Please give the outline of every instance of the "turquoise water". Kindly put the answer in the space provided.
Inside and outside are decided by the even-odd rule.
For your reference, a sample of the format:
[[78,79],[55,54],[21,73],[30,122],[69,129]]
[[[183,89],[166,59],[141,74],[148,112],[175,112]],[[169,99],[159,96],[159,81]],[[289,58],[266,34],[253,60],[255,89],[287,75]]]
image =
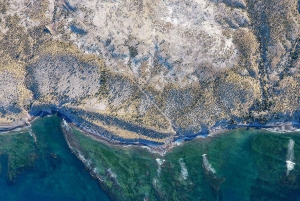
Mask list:
[[97,181],[92,178],[81,162],[70,151],[64,139],[60,125],[60,120],[56,117],[46,117],[35,120],[32,126],[32,131],[36,136],[37,143],[34,142],[34,138],[27,132],[19,134],[15,133],[4,134],[0,136],[0,161],[1,165],[0,172],[0,200],[28,200],[32,201],[36,200],[40,201],[43,200],[94,200],[109,201],[108,197],[100,187]]
[[[195,140],[185,143],[175,148],[164,156],[150,154],[147,150],[134,147],[124,147],[108,145],[97,142],[77,131],[74,130],[68,134],[72,146],[78,150],[85,158],[90,160],[92,167],[102,179],[107,191],[111,193],[115,200],[142,200],[146,198],[150,200],[193,200],[206,201],[223,200],[229,201],[260,200],[272,201],[289,200],[300,200],[300,133],[277,134],[259,130],[234,130],[218,136]],[[288,171],[287,166],[287,160],[291,161],[293,168]]]
[[[145,149],[138,147],[126,147],[108,144],[94,140],[73,128],[65,132],[75,154],[71,152],[63,136],[63,129],[59,117],[54,116],[37,119],[32,126],[32,132],[0,134],[0,200],[109,200],[106,193],[110,194],[111,200],[129,201],[134,200],[177,200],[188,201],[192,200],[205,201],[222,200],[226,201],[269,200],[276,201],[287,200],[300,200],[300,133],[277,134],[259,130],[234,130],[215,137],[190,141],[174,148],[164,156],[153,154]],[[88,164],[88,171],[74,155],[84,157]],[[101,188],[98,182],[90,176],[89,171],[101,178]],[[31,133],[36,136],[36,143]]]

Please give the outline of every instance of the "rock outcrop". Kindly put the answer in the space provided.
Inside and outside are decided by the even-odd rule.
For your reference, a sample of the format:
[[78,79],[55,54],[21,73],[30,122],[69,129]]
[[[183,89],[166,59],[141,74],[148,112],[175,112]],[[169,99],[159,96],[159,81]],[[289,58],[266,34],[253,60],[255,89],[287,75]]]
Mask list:
[[33,115],[37,115],[41,111],[58,111],[82,128],[112,140],[136,142],[148,141],[162,143],[169,139],[194,136],[208,133],[216,128],[255,123],[263,124],[286,121],[298,121],[300,104],[298,93],[300,89],[299,70],[299,3],[294,0],[190,0],[184,1],[166,0],[122,0],[114,1],[42,0],[38,1],[0,0],[0,129],[23,124]]

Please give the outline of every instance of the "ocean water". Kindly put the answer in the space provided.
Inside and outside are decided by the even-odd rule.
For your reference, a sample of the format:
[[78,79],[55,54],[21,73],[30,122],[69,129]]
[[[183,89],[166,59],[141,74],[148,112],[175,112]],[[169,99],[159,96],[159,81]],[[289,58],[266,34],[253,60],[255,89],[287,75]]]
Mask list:
[[[30,131],[21,133],[0,134],[0,200],[110,200],[119,200],[123,201],[139,200],[202,201],[226,200],[230,201],[265,200],[279,201],[300,200],[300,133],[292,133],[278,134],[260,130],[233,130],[214,137],[209,137],[186,142],[174,148],[164,156],[151,153],[146,149],[140,147],[111,145],[97,141],[70,127],[67,131],[57,116],[39,118],[34,122]],[[64,130],[71,147],[72,152],[68,147],[63,135]],[[89,172],[98,177],[98,180],[92,178]],[[87,168],[83,166],[84,162]]]
[[88,161],[91,168],[101,179],[104,187],[112,196],[114,200],[186,200],[213,201],[217,200],[240,201],[255,200],[277,201],[300,200],[300,133],[292,133],[278,134],[260,130],[233,130],[214,137],[209,137],[186,142],[175,148],[164,156],[149,153],[146,149],[134,147],[125,147],[109,145],[93,140],[74,129],[68,135],[71,146]]
[[0,134],[0,200],[7,201],[13,200],[15,201],[24,200],[33,201],[62,200],[67,201],[72,200],[96,200],[107,201],[109,200],[106,194],[100,187],[99,182],[92,178],[80,160],[77,159],[75,155],[71,153],[63,136],[59,118],[54,116],[41,118],[33,122],[32,127],[30,131],[23,131],[23,133],[16,133]]

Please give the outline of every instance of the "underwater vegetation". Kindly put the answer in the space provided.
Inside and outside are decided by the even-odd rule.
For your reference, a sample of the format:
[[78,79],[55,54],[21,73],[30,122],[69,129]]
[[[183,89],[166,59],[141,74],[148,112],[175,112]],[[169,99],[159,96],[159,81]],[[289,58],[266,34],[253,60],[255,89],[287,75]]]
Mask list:
[[202,200],[300,200],[300,167],[300,138],[299,133],[289,133],[279,134],[261,130],[233,130],[217,136],[204,138],[182,143],[175,147],[164,156],[152,153],[145,148],[137,146],[127,146],[107,143],[99,140],[78,130],[55,116],[36,119],[32,124],[31,128],[16,132],[2,133],[0,137],[0,197],[9,200],[102,200]]
[[8,201],[13,200],[29,200],[33,201],[44,200],[48,201],[58,200],[99,200],[107,201],[109,200],[106,194],[100,187],[97,181],[91,177],[84,167],[84,165],[71,153],[65,140],[60,125],[60,119],[55,116],[50,117],[39,118],[33,122],[31,128],[16,132],[1,133],[0,138],[0,200],[4,200]]
[[300,137],[298,133],[278,134],[260,130],[233,130],[218,136],[186,142],[174,148],[164,156],[154,154],[141,147],[111,145],[95,140],[70,127],[66,135],[69,143],[76,154],[99,180],[102,186],[114,200],[232,200],[300,200],[299,170],[300,150]]

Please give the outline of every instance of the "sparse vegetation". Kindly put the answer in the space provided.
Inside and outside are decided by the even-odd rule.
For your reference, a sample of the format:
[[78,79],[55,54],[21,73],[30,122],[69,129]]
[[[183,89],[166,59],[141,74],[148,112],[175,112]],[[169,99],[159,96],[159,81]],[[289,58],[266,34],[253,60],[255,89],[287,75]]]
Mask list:
[[[194,135],[223,121],[236,120],[235,125],[241,121],[267,123],[271,115],[297,111],[300,104],[298,95],[299,85],[298,52],[299,40],[296,23],[299,17],[295,2],[290,0],[254,1],[248,0],[247,5],[242,3],[233,4],[229,2],[219,3],[208,1],[203,15],[201,6],[193,1],[186,3],[170,4],[173,13],[166,12],[167,8],[154,2],[146,5],[140,2],[126,3],[116,12],[101,17],[95,9],[100,9],[99,4],[91,7],[90,3],[58,1],[54,4],[48,0],[20,3],[22,9],[13,11],[16,1],[0,0],[0,17],[2,21],[0,27],[0,77],[6,77],[5,82],[0,83],[0,97],[2,121],[6,124],[25,120],[33,102],[46,110],[50,110],[47,106],[61,109],[76,120],[108,130],[112,135],[138,137],[156,140],[160,142],[176,133],[180,135]],[[124,123],[146,129],[142,134],[128,127]],[[104,116],[114,119],[113,123],[105,123],[100,119]],[[145,135],[147,129],[154,132],[153,136]],[[203,16],[207,20],[207,24],[197,20]],[[111,8],[106,8],[99,13],[107,12]],[[143,9],[150,11],[141,15]],[[187,21],[189,26],[182,25]],[[157,12],[163,14],[159,18]]]

